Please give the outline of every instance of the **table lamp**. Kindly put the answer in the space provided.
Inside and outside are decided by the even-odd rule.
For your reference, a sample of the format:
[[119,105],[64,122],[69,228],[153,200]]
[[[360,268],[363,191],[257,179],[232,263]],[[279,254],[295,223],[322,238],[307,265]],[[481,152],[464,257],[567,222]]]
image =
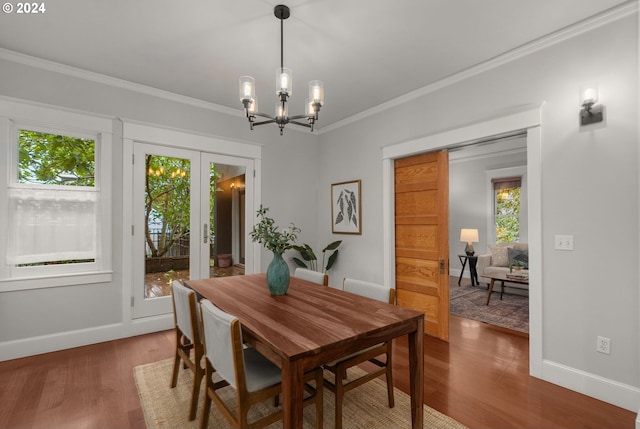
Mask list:
[[473,256],[475,252],[472,243],[479,242],[478,229],[461,229],[460,236],[460,241],[467,243],[465,249],[465,253],[469,256]]

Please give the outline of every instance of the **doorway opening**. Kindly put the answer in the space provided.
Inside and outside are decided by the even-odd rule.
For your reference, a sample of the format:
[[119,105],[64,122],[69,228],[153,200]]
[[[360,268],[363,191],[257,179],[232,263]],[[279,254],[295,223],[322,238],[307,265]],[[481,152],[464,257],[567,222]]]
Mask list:
[[[508,255],[517,253],[507,249],[524,248],[520,253],[528,258],[527,145],[526,133],[519,133],[463,145],[449,150],[449,193],[450,289],[450,314],[477,321],[525,333],[529,333],[529,313],[528,290],[520,284],[505,288],[504,300],[499,286],[495,287],[490,302],[488,298],[490,278],[486,275],[500,270],[508,273],[511,267]],[[466,253],[466,242],[461,242],[462,229],[476,231],[472,244],[473,256]],[[498,253],[506,257],[497,258]]]

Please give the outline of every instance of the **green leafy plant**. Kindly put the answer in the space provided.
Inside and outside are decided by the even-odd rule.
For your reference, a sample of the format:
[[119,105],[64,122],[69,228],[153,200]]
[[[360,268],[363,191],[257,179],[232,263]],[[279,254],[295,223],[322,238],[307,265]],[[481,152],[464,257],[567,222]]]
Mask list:
[[[301,246],[292,246],[292,248],[299,252],[302,259],[295,257],[292,259],[298,266],[316,271],[318,271],[317,258],[312,248],[308,244],[304,244]],[[339,253],[338,247],[340,246],[342,241],[338,240],[327,245],[322,251],[322,265],[319,267],[324,268],[325,272],[332,268],[336,261]],[[328,258],[326,266],[325,265],[325,257],[327,252],[331,252]]]
[[524,269],[526,265],[525,264],[524,262],[517,260],[516,260],[509,266],[510,270],[510,274],[515,268],[517,270]]
[[278,230],[278,226],[275,225],[275,222],[272,218],[265,216],[269,209],[261,206],[257,212],[257,216],[260,220],[254,227],[250,234],[253,242],[257,242],[273,252],[282,254],[286,250],[292,248],[297,238],[297,234],[302,231],[292,223],[289,228]]

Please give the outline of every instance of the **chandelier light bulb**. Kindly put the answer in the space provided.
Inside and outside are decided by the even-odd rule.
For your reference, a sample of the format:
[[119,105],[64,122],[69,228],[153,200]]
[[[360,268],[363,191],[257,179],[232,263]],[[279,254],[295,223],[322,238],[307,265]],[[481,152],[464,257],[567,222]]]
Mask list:
[[276,74],[276,85],[277,91],[275,92],[279,95],[283,94],[288,96],[292,96],[292,70],[288,68],[283,67],[277,69]]

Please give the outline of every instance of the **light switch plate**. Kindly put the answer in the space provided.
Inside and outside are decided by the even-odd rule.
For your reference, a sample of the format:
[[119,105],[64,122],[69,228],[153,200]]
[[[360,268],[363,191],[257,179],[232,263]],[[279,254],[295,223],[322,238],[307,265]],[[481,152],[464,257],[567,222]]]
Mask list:
[[574,236],[572,235],[555,235],[555,247],[553,247],[557,250],[565,250],[570,251],[574,250],[574,246],[573,242]]

